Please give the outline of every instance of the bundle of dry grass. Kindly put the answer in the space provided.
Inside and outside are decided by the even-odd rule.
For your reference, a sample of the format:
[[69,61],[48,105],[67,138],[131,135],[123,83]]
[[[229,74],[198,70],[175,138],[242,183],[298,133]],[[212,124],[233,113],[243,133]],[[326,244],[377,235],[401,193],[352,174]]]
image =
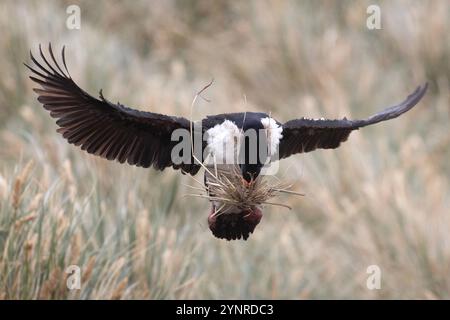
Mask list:
[[248,182],[243,179],[241,171],[237,165],[228,165],[211,168],[203,165],[205,172],[205,184],[201,184],[202,188],[192,187],[205,193],[200,194],[194,194],[193,196],[209,199],[212,203],[212,209],[208,219],[208,225],[214,236],[220,239],[232,240],[236,240],[240,239],[247,240],[250,235],[261,220],[263,215],[261,206],[267,205],[279,206],[292,209],[285,204],[269,201],[281,193],[300,194],[289,190],[292,186],[275,178],[271,179],[267,176],[259,175],[255,179]]
[[290,209],[292,208],[282,203],[269,201],[282,193],[304,196],[303,194],[291,191],[292,185],[272,176],[266,176],[260,175],[249,183],[244,180],[238,166],[231,166],[231,170],[222,170],[215,168],[214,172],[205,167],[207,174],[206,184],[201,184],[203,188],[195,188],[205,192],[205,194],[191,194],[195,196],[209,199],[211,201],[223,203],[221,207],[217,208],[216,214],[225,213],[224,208],[231,206],[238,208],[242,211],[247,211],[259,206],[264,205],[280,206]]

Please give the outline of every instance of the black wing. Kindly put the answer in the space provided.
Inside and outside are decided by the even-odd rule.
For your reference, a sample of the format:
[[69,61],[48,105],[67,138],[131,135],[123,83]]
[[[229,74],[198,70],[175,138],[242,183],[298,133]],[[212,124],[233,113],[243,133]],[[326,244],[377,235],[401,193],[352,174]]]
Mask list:
[[81,149],[109,160],[117,160],[121,163],[127,162],[131,165],[146,167],[152,166],[160,171],[169,166],[194,174],[199,170],[200,166],[193,161],[188,164],[174,164],[171,159],[171,149],[177,142],[171,140],[171,133],[177,129],[190,129],[190,121],[181,117],[176,117],[130,109],[118,103],[114,104],[105,99],[100,90],[100,100],[93,97],[77,86],[70,76],[65,61],[65,48],[62,49],[63,70],[56,60],[52,51],[51,45],[49,45],[49,51],[52,63],[45,57],[39,45],[40,55],[44,63],[39,63],[30,52],[31,59],[37,67],[33,68],[25,64],[36,75],[29,77],[42,87],[33,89],[38,95],[38,101],[42,103],[45,109],[49,110],[52,117],[57,118],[58,131],[70,143],[81,147]]
[[255,121],[260,122],[261,118],[269,117],[269,115],[265,113],[259,112],[243,112],[239,113],[230,113],[213,115],[209,115],[204,119],[202,121],[202,125],[206,130],[215,126],[215,125],[223,123],[225,120],[229,120],[233,122],[238,128],[245,129],[251,126]]
[[286,122],[283,126],[283,137],[280,142],[279,149],[279,158],[281,159],[297,153],[308,152],[312,151],[318,148],[327,149],[333,149],[338,147],[340,143],[346,141],[351,131],[386,120],[392,119],[408,111],[418,103],[424,95],[427,89],[428,83],[423,86],[419,87],[402,102],[399,104],[388,108],[364,120],[348,120],[345,118],[341,120],[327,120],[297,119]]

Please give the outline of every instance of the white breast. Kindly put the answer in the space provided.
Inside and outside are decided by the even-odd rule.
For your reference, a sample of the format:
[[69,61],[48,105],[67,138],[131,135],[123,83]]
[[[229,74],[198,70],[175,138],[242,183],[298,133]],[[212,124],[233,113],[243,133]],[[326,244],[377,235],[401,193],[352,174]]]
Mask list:
[[222,123],[214,126],[214,127],[207,130],[207,152],[210,156],[210,161],[216,161],[216,164],[236,164],[238,159],[238,154],[241,142],[243,136],[241,131],[232,121],[226,120]]
[[266,130],[266,134],[268,143],[269,153],[271,156],[275,154],[281,140],[283,136],[282,133],[283,130],[281,126],[279,126],[275,120],[271,118],[267,117],[260,120]]

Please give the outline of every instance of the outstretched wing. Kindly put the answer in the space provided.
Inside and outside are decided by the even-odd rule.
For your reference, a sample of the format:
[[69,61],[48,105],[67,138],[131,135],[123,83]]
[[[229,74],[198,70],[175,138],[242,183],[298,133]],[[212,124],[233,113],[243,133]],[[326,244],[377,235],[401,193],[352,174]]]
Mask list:
[[341,120],[328,120],[298,119],[292,120],[287,122],[282,125],[283,131],[282,130],[283,137],[280,142],[279,149],[279,158],[281,159],[297,153],[309,152],[319,148],[326,149],[333,149],[338,147],[340,143],[346,141],[351,131],[386,120],[392,119],[406,112],[416,105],[421,99],[427,90],[428,84],[419,87],[402,102],[399,104],[388,108],[364,120],[348,120],[345,118]]
[[31,59],[37,67],[33,68],[25,64],[35,75],[29,77],[42,87],[33,89],[38,95],[38,101],[42,103],[45,109],[49,110],[52,117],[57,118],[58,131],[70,143],[81,147],[81,149],[109,160],[117,160],[121,163],[127,162],[131,165],[146,167],[152,166],[159,170],[171,166],[175,169],[181,169],[192,174],[196,174],[200,167],[193,162],[186,164],[174,164],[171,159],[171,149],[177,142],[171,140],[171,134],[175,129],[190,129],[190,121],[184,118],[134,110],[118,103],[114,104],[105,99],[100,90],[100,99],[94,98],[79,87],[72,79],[67,68],[65,60],[65,48],[62,49],[62,59],[64,71],[55,58],[50,44],[49,46],[50,60],[45,57],[39,45],[39,50],[43,63],[39,63],[30,52]]

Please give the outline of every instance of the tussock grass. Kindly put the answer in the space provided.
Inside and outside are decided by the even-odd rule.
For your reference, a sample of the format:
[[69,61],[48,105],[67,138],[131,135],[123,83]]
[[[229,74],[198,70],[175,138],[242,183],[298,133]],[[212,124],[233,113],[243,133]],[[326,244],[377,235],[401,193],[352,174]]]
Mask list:
[[[104,201],[97,202],[100,196],[97,189],[91,190],[88,195],[71,194],[71,171],[62,172],[60,178],[43,188],[40,182],[39,168],[32,169],[32,162],[28,162],[15,176],[11,181],[5,180],[6,188],[2,203],[0,225],[0,268],[1,296],[5,299],[54,299],[75,298],[116,299],[136,297],[134,292],[139,292],[140,298],[175,298],[190,297],[188,288],[192,288],[192,280],[187,272],[193,262],[189,259],[181,259],[177,243],[177,230],[164,228],[153,228],[149,223],[150,214],[144,208],[132,214],[133,206],[123,207],[113,215],[106,210]],[[66,284],[71,264],[81,267],[82,290],[68,290]]]
[[[365,28],[367,2],[338,2],[256,1],[242,2],[212,1],[166,1],[122,3],[82,2],[82,30],[72,31],[65,29],[65,4],[51,1],[0,2],[1,55],[0,110],[0,299],[264,298],[418,298],[437,299],[450,298],[450,215],[449,149],[450,43],[447,39],[450,21],[448,1],[382,1],[382,30],[370,31]],[[281,162],[282,175],[299,184],[306,197],[282,197],[293,210],[286,214],[278,207],[270,207],[250,241],[230,243],[213,238],[206,224],[209,204],[201,199],[183,199],[189,178],[170,171],[162,173],[112,163],[86,155],[56,135],[54,122],[36,101],[22,63],[28,59],[28,50],[50,41],[56,46],[66,44],[68,65],[74,78],[93,95],[102,87],[108,99],[162,113],[188,116],[193,94],[214,76],[215,84],[206,94],[211,103],[199,102],[194,119],[210,114],[243,110],[243,93],[247,98],[245,109],[267,111],[282,122],[294,117],[362,117],[401,99],[417,85],[428,79],[431,88],[419,106],[401,118],[353,133],[340,149],[297,156]],[[366,286],[368,265],[376,264],[382,269],[382,289],[370,291]],[[78,265],[82,272],[81,290],[69,291],[65,285],[69,265]]]

